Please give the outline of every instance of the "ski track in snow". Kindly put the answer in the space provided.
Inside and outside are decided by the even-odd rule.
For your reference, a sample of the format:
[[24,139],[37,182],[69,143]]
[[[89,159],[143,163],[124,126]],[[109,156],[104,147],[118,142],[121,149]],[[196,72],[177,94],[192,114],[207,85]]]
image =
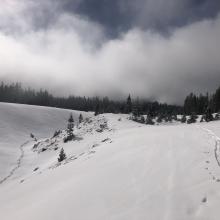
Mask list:
[[26,141],[26,142],[21,145],[20,144],[19,150],[20,148],[20,155],[14,168],[10,171],[8,175],[1,180],[0,181],[0,185],[7,181],[9,178],[13,176],[13,175],[16,171],[16,170],[20,168],[22,160],[24,156],[24,149],[23,149],[25,145],[26,145],[30,142],[28,141]]
[[201,127],[201,129],[205,131],[207,134],[213,138],[215,142],[214,153],[216,161],[219,167],[220,167],[220,138],[212,131],[208,129],[204,128]]

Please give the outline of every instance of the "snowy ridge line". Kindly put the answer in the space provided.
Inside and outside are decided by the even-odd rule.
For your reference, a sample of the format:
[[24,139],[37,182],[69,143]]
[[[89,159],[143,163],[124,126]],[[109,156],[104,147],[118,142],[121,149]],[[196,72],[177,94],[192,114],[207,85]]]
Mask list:
[[10,171],[8,175],[1,180],[0,181],[0,185],[7,181],[16,171],[21,165],[22,160],[24,156],[24,151],[23,147],[29,143],[31,141],[27,141],[21,145],[20,146],[19,148],[21,153],[20,154],[19,158],[18,159],[15,167]]
[[219,167],[220,167],[220,139],[215,133],[208,129],[203,128],[201,128],[209,134],[207,135],[210,135],[215,141],[215,145],[214,152],[216,161]]

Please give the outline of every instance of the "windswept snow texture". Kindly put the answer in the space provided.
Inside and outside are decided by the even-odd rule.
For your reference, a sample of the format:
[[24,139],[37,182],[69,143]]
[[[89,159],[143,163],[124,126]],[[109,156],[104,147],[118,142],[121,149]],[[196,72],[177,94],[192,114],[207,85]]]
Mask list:
[[68,110],[63,110],[54,108],[50,108],[33,106],[13,104],[4,103],[0,103],[0,181],[6,177],[10,171],[14,169],[21,154],[20,147],[25,142],[30,139],[30,133],[32,133],[38,138],[48,137],[52,136],[56,129],[65,129],[66,125],[70,113],[71,111],[77,120],[79,112],[72,111]]
[[[62,141],[65,131],[55,138],[42,139],[37,142],[32,141],[23,147],[24,155],[19,168],[7,181],[0,185],[0,207],[1,219],[8,220],[58,220],[62,219],[67,220],[183,220],[219,220],[220,212],[219,206],[220,196],[220,168],[216,159],[216,151],[219,156],[220,152],[216,148],[220,135],[220,122],[200,123],[189,125],[170,125],[149,126],[136,123],[128,120],[126,115],[103,114],[96,117],[92,117],[75,129],[76,140],[66,144]],[[56,162],[59,152],[62,146],[67,155],[67,159],[61,163]],[[32,107],[31,111],[35,111],[35,107]],[[52,113],[53,109],[47,109]]]

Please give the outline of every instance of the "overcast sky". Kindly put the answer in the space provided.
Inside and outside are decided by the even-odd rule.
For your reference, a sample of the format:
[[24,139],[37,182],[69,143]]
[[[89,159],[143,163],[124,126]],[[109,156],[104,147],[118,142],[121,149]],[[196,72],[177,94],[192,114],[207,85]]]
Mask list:
[[19,81],[25,86],[48,89],[56,95],[70,95],[91,96],[96,95],[103,96],[107,95],[115,99],[126,97],[130,92],[134,97],[150,98],[165,102],[181,104],[185,96],[192,91],[197,93],[214,91],[220,84],[220,0],[104,0],[0,0],[0,81],[14,82]]

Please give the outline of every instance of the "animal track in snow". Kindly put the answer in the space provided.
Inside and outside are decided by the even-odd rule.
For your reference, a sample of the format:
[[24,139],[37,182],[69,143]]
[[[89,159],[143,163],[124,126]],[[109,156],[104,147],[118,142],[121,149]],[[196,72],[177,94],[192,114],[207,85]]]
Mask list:
[[[215,133],[210,130],[205,128],[199,127],[201,129],[207,133],[209,137],[212,137],[210,138],[214,139],[214,157],[216,161],[218,166],[220,167],[220,138],[216,135],[215,134]],[[214,172],[210,172],[210,168],[211,167],[209,167],[211,163],[210,158],[207,158],[205,162],[207,167],[205,167],[205,170],[209,171],[209,173],[208,173],[212,181],[213,179],[216,182],[220,183],[220,178],[215,175]],[[202,152],[208,156],[210,156],[210,150],[204,150],[206,151]]]
[[27,141],[19,147],[20,151],[20,155],[15,166],[9,173],[6,177],[1,180],[0,179],[0,184],[2,184],[8,180],[9,178],[13,176],[13,175],[16,171],[16,170],[20,168],[22,160],[24,156],[24,149],[23,149],[25,145],[26,145],[30,142],[28,141]]

